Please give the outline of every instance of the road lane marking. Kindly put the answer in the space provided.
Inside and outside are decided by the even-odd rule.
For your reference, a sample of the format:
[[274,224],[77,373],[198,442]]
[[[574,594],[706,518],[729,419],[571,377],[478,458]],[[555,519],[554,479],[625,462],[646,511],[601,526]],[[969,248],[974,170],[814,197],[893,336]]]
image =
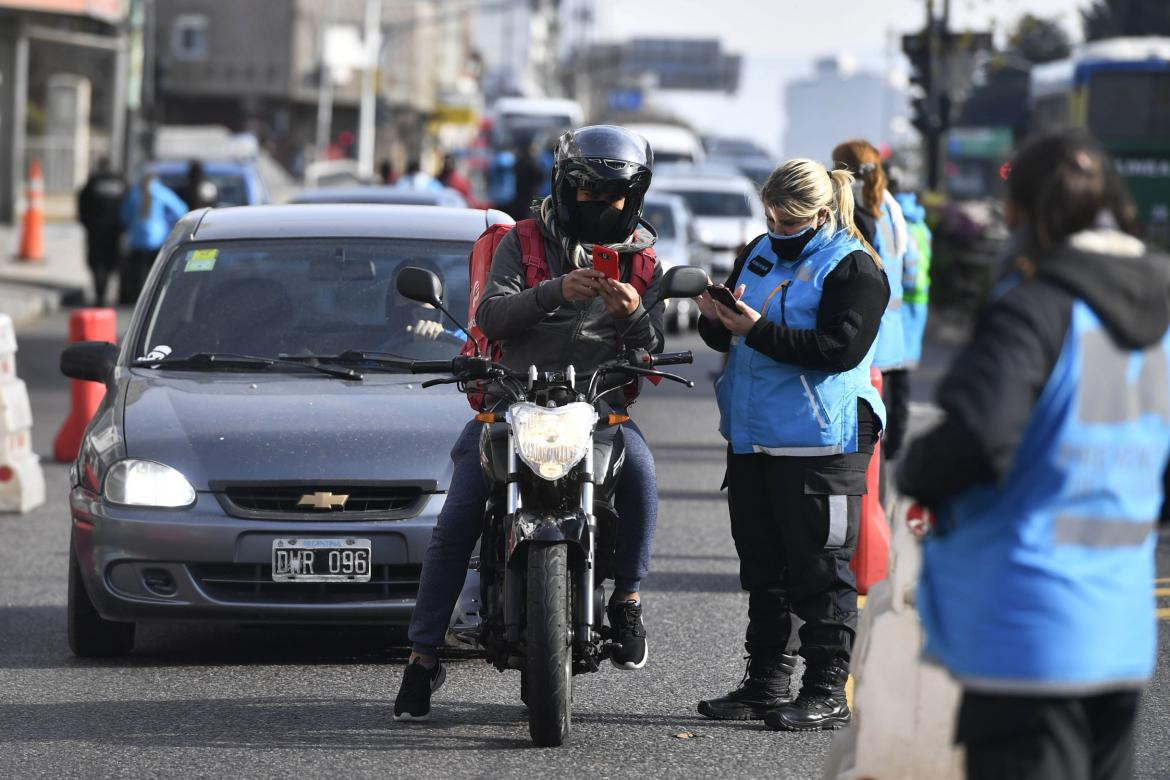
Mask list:
[[1156,610],[1157,619],[1161,620],[1170,620],[1170,608],[1160,608]]
[[1155,588],[1154,595],[1159,597],[1170,596],[1170,586],[1165,588]]
[[1154,580],[1155,584],[1170,584],[1170,577],[1163,578],[1157,578]]

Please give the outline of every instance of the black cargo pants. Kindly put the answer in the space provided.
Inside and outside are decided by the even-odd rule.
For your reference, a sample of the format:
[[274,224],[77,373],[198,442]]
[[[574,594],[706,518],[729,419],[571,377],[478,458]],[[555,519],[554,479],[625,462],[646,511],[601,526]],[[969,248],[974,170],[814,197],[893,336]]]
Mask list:
[[862,496],[866,491],[865,475],[874,444],[869,440],[866,452],[820,457],[795,457],[758,454],[736,455],[729,452],[726,482],[732,533],[740,560],[740,584],[749,594],[749,621],[745,647],[753,657],[783,652],[792,632],[792,613],[802,618],[799,652],[812,667],[824,667],[836,660],[848,666],[856,630],[857,608],[856,580],[849,564],[856,548]]
[[1135,729],[1140,695],[1135,691],[1119,691],[1081,697],[1048,697],[983,694],[965,690],[959,708],[955,740],[966,747],[966,767],[968,780],[1124,780],[1133,776]]

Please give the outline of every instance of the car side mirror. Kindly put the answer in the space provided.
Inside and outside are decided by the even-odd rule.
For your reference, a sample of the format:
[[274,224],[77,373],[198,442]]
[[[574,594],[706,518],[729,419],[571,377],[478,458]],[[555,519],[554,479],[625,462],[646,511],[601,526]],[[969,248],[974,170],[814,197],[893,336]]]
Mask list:
[[105,384],[109,381],[117,360],[118,349],[114,344],[104,341],[82,341],[70,345],[63,350],[60,361],[60,370],[64,375],[73,379],[92,381]]
[[395,282],[397,292],[404,297],[417,302],[429,304],[438,308],[442,309],[443,284],[437,275],[430,271],[418,267],[408,266],[398,271]]
[[708,278],[706,272],[700,268],[688,266],[673,266],[665,272],[662,283],[662,298],[691,298],[699,296],[705,291],[708,284]]

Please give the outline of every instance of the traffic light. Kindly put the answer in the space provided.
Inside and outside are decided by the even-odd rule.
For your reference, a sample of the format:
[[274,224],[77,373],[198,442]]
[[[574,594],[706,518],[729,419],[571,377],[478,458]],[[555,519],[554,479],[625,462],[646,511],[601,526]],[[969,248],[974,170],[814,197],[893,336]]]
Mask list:
[[931,105],[931,54],[927,30],[919,33],[904,35],[902,39],[902,48],[910,63],[911,67],[909,78],[913,93],[911,124],[924,135],[938,128],[938,122]]

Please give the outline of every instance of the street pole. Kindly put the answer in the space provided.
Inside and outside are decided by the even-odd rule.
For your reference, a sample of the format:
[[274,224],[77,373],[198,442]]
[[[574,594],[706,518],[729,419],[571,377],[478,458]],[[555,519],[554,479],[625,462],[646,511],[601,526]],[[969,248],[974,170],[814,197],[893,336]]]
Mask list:
[[380,47],[380,38],[381,0],[366,0],[364,39],[365,54],[362,72],[362,78],[358,136],[358,172],[362,177],[369,178],[374,174],[375,120],[375,75],[377,70]]
[[319,19],[319,76],[316,133],[316,160],[325,160],[330,141],[332,113],[333,91],[332,74],[326,51],[327,29],[333,17],[334,0],[328,0]]

